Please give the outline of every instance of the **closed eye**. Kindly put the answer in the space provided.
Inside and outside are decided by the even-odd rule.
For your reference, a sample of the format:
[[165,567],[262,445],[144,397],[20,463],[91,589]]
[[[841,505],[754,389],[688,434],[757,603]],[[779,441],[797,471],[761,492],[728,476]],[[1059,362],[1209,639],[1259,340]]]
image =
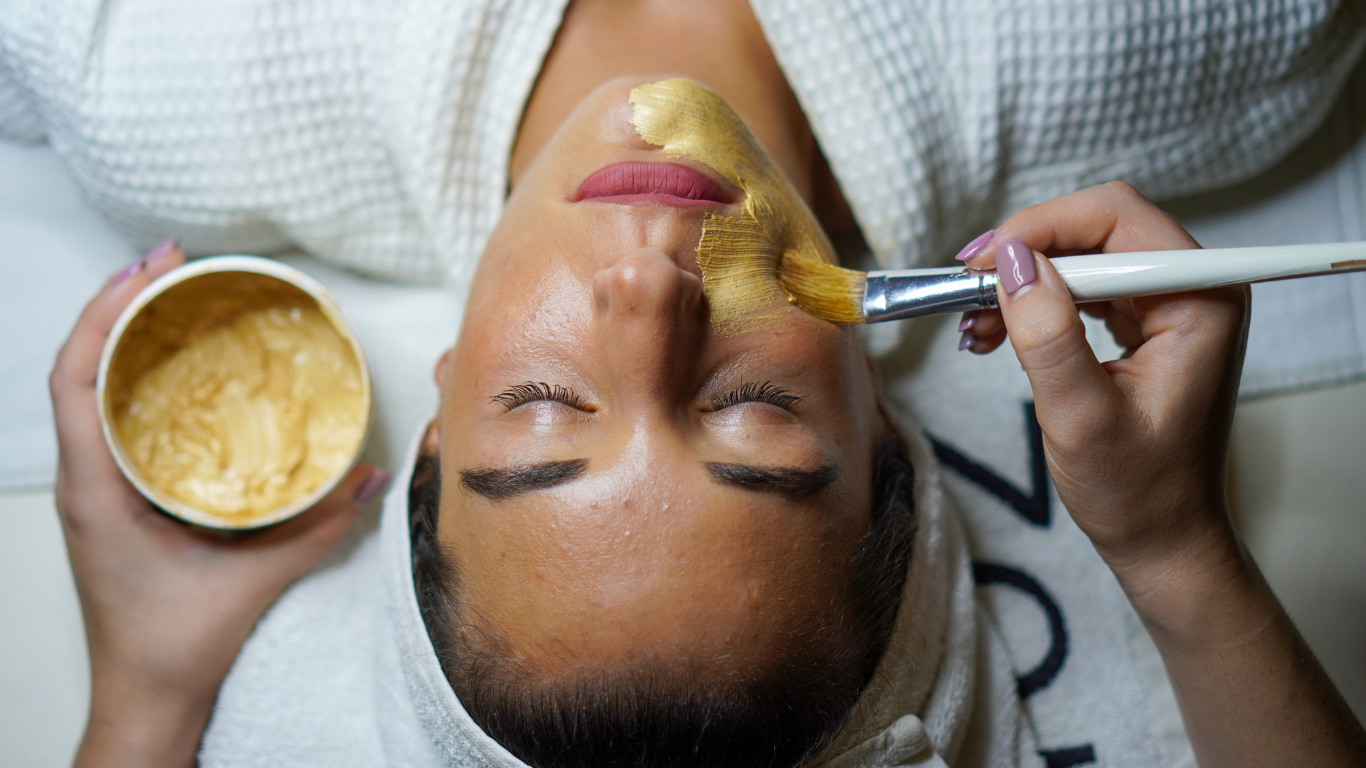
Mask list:
[[514,386],[490,399],[504,406],[509,411],[532,402],[557,402],[580,411],[591,412],[595,410],[587,401],[571,389],[560,385],[551,385],[544,382],[526,382]]
[[745,403],[757,402],[769,404],[790,411],[804,399],[794,394],[789,389],[775,385],[771,382],[749,382],[714,399],[712,403],[713,410],[720,410]]

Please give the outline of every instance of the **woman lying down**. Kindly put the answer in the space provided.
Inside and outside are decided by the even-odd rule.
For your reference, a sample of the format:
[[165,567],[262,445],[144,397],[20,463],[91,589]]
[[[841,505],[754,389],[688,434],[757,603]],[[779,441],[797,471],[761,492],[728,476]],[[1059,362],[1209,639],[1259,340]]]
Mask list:
[[[608,80],[571,109],[521,172],[479,266],[459,339],[435,366],[441,405],[386,499],[381,533],[327,576],[289,594],[290,610],[260,623],[258,642],[278,645],[278,667],[261,654],[221,685],[246,637],[279,594],[335,547],[384,476],[363,466],[309,514],[232,543],[203,536],[157,513],[120,475],[100,434],[93,387],[99,351],[117,314],[145,284],[183,262],[178,249],[163,249],[115,276],[82,314],[51,375],[62,452],[57,497],[88,629],[94,697],[77,765],[192,764],[227,764],[582,766],[1015,765],[1041,762],[1018,701],[999,680],[1003,650],[986,624],[976,624],[965,543],[921,439],[883,406],[875,371],[850,332],[785,305],[742,332],[715,329],[696,258],[708,222],[741,215],[746,198],[782,189],[757,208],[787,236],[813,219],[783,179],[737,176],[735,168],[783,168],[786,156],[745,156],[786,143],[782,121],[752,121],[758,145],[711,91],[691,80],[639,77]],[[1017,276],[1002,282],[1001,309],[972,323],[967,343],[983,354],[1009,338],[1031,381],[1052,479],[1070,514],[1114,573],[1161,653],[1201,766],[1364,765],[1366,737],[1272,595],[1229,523],[1223,469],[1248,317],[1248,292],[1240,287],[1110,303],[1103,315],[1128,357],[1098,364],[1067,290],[1043,253],[1195,248],[1186,231],[1126,185],[1106,184],[1027,209],[1008,219],[968,263]],[[640,104],[645,91],[663,95],[665,123],[720,103],[700,148],[668,153],[644,138]]]

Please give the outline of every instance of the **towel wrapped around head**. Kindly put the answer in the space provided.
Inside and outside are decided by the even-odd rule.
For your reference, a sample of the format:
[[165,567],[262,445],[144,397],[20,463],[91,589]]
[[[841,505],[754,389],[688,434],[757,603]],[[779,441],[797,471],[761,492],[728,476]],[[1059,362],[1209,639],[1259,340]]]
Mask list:
[[[319,765],[330,765],[485,766],[519,768],[525,765],[482,731],[461,705],[444,674],[421,617],[413,582],[408,493],[420,440],[414,440],[405,467],[385,499],[379,533],[291,589],[263,619],[224,684],[201,754],[202,765]],[[1035,760],[1034,739],[1017,701],[1009,658],[989,625],[979,626],[967,545],[961,525],[942,493],[938,465],[918,430],[907,440],[916,477],[914,495],[917,528],[911,563],[891,639],[870,684],[835,742],[808,765],[844,768],[896,765],[1015,766]]]

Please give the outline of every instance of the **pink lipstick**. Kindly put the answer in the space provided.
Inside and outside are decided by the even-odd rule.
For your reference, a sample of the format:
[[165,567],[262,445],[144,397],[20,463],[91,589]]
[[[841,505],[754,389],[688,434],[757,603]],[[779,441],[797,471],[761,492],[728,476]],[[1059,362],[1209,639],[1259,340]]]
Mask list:
[[726,205],[733,203],[733,198],[714,181],[696,170],[680,165],[668,163],[621,162],[600,169],[583,182],[576,195],[575,202],[587,200],[620,204],[650,204],[680,207]]

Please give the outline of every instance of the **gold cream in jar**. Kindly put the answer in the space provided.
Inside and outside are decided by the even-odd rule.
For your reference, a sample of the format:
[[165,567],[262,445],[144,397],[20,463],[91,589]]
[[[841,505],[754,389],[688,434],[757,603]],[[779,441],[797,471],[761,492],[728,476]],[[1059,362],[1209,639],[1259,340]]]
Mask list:
[[324,287],[296,270],[270,260],[242,256],[222,256],[192,262],[161,277],[138,295],[117,321],[104,349],[96,385],[104,434],[122,471],[142,493],[166,511],[198,525],[224,529],[256,528],[284,520],[316,503],[343,479],[359,455],[368,427],[371,395],[368,368],[354,335]]

